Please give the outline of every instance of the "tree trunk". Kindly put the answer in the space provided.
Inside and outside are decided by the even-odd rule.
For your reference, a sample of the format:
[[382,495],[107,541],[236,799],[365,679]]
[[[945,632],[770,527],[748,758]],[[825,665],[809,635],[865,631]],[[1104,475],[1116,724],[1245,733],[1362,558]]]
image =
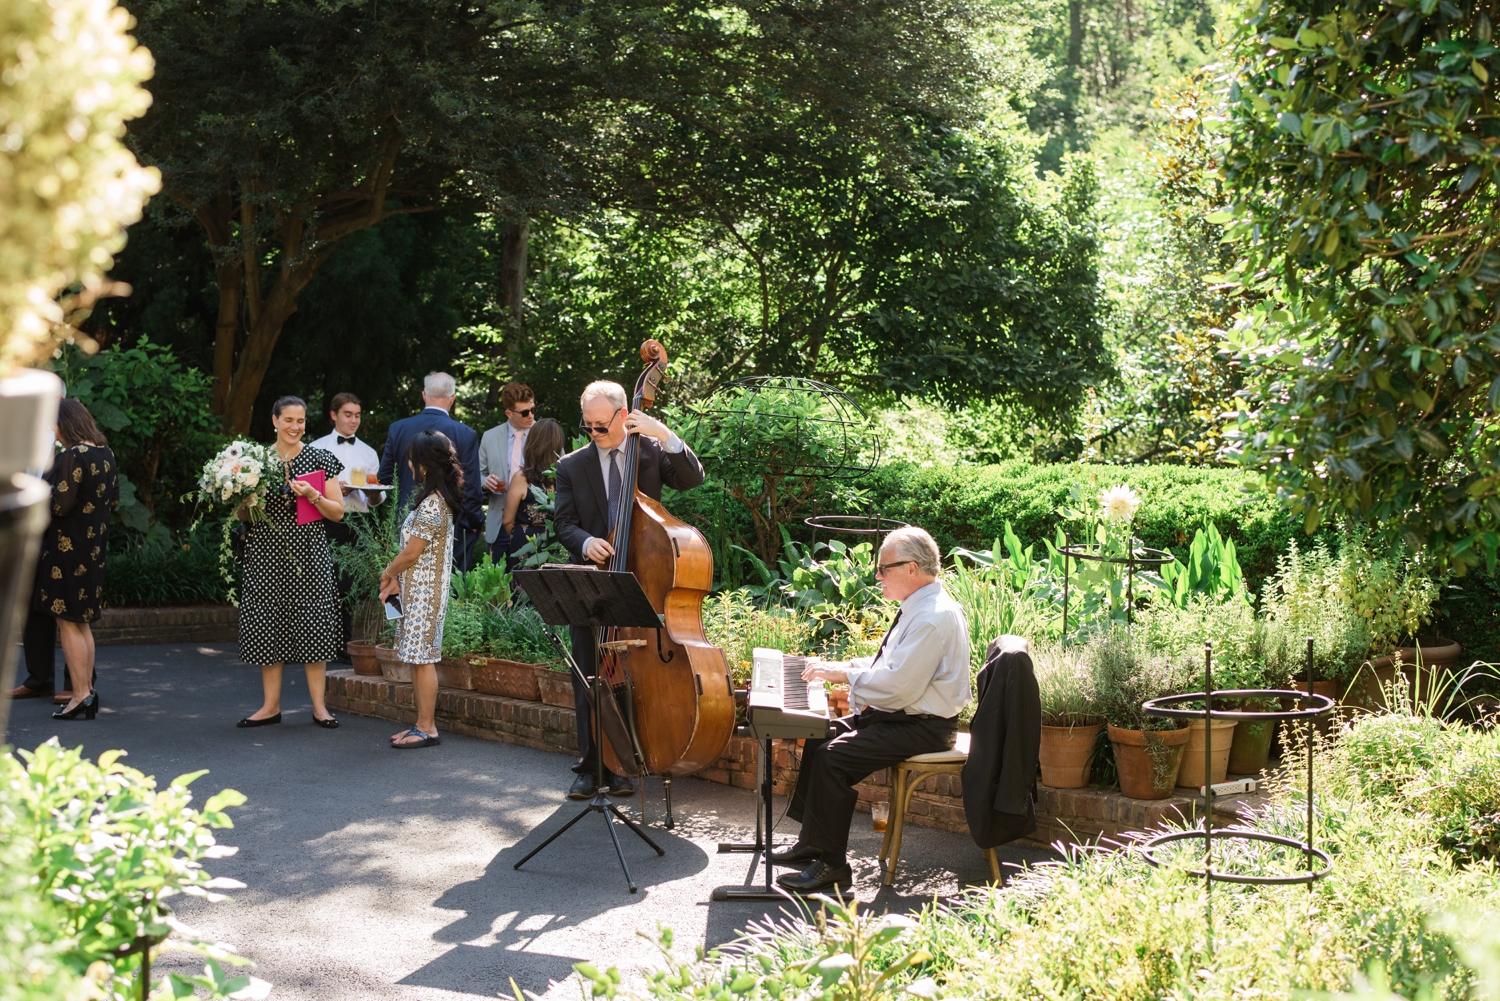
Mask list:
[[225,430],[240,434],[249,433],[254,417],[253,408],[276,345],[285,323],[297,310],[297,297],[311,280],[317,269],[332,251],[334,245],[330,244],[311,258],[294,267],[282,270],[248,331],[230,389],[225,412]]
[[1067,61],[1068,66],[1076,70],[1081,66],[1084,35],[1083,12],[1083,5],[1082,0],[1071,0],[1069,7],[1069,27]]
[[226,414],[233,369],[235,344],[240,327],[241,291],[239,262],[235,260],[215,262],[215,272],[219,301],[214,347],[212,412],[221,415]]
[[[523,371],[523,332],[525,283],[528,265],[530,219],[525,216],[505,218],[500,227],[498,275],[501,313],[500,319],[504,332],[502,340],[493,347],[492,358],[498,362],[503,354],[507,379],[517,379]],[[497,377],[492,382],[486,398],[491,409],[499,405],[502,380]]]

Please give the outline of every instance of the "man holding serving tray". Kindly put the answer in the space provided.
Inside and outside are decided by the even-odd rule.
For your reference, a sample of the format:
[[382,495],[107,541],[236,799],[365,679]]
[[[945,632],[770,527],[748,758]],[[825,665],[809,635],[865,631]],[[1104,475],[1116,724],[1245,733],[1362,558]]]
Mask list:
[[341,392],[333,397],[329,405],[329,414],[335,430],[310,444],[331,453],[344,465],[338,479],[344,497],[345,511],[351,513],[363,513],[383,502],[386,488],[381,488],[377,476],[380,464],[379,453],[356,436],[362,420],[362,403],[353,393]]

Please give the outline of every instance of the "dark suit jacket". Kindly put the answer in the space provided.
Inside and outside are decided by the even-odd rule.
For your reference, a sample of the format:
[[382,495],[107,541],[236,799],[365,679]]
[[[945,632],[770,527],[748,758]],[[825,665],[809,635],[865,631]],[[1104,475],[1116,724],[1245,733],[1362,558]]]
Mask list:
[[405,505],[412,499],[415,484],[406,463],[406,450],[416,434],[425,431],[439,431],[454,443],[464,475],[464,510],[456,521],[459,526],[474,531],[484,528],[478,456],[479,437],[475,431],[438,408],[429,407],[416,415],[396,421],[390,427],[382,455],[378,476],[382,484],[399,483],[398,503]]
[[[560,540],[567,548],[574,563],[587,563],[581,550],[589,537],[606,538],[611,529],[608,519],[607,495],[596,446],[591,443],[559,459],[556,471],[556,503],[554,526]],[[654,500],[660,501],[663,483],[681,491],[704,483],[705,470],[689,446],[675,454],[667,452],[655,439],[642,435],[640,440],[637,489]]]
[[1034,796],[1039,762],[1041,714],[1038,686],[1029,654],[1019,651],[1001,652],[998,638],[988,646],[985,666],[976,678],[978,707],[970,727],[970,752],[961,776],[965,812],[971,835],[980,848],[989,848],[1029,834],[1035,830]]

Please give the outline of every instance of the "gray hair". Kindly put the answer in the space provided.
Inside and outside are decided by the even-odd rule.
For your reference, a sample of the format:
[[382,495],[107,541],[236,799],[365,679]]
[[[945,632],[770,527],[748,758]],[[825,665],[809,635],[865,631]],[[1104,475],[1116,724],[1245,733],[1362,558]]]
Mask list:
[[585,407],[593,399],[602,397],[611,402],[616,409],[628,407],[628,398],[624,389],[619,383],[605,380],[600,380],[593,382],[586,386],[580,397],[580,408]]
[[443,372],[429,372],[424,379],[424,390],[427,396],[432,398],[443,399],[453,398],[456,394],[456,382],[452,376]]
[[937,577],[941,569],[941,558],[939,548],[931,535],[921,527],[907,526],[895,530],[886,536],[882,549],[888,549],[892,561],[913,561],[923,575]]

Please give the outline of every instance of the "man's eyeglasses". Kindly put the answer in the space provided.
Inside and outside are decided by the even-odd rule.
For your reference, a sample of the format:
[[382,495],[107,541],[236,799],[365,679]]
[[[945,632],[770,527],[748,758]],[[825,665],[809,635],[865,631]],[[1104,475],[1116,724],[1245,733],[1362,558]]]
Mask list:
[[523,418],[532,416],[535,411],[535,407],[534,406],[523,409],[514,409],[508,412],[518,415]]
[[917,562],[913,560],[904,560],[883,564],[877,564],[875,571],[875,576],[878,577],[884,576],[890,569],[909,563]]
[[609,423],[604,425],[595,425],[587,423],[580,423],[579,428],[589,435],[600,436],[608,433],[614,421],[613,416]]

